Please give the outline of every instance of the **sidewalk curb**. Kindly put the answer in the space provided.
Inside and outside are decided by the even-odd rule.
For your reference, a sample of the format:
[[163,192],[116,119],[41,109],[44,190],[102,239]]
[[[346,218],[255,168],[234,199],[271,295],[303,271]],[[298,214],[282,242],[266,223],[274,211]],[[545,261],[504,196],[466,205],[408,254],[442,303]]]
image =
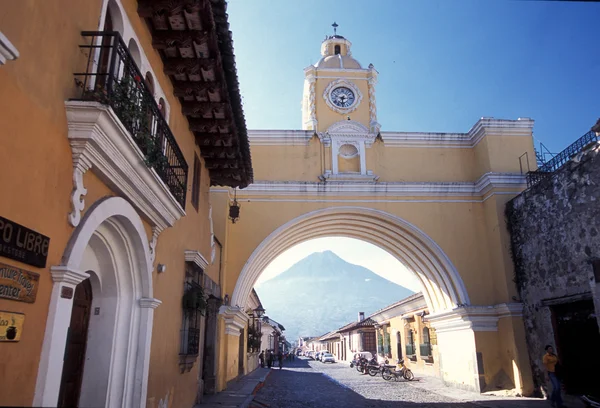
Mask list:
[[244,401],[239,407],[240,408],[248,408],[249,406],[252,402],[253,401],[256,394],[264,384],[264,383],[268,377],[272,370],[272,368],[271,367],[260,379],[259,377],[258,382],[253,391]]

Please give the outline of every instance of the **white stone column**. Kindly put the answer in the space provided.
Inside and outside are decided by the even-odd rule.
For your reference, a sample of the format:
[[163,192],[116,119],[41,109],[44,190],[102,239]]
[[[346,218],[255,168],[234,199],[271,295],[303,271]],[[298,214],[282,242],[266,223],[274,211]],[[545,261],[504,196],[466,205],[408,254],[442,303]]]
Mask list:
[[51,270],[53,285],[39,367],[33,403],[34,406],[57,406],[61,383],[65,349],[68,330],[70,323],[75,287],[91,275],[66,266],[53,266]]
[[360,164],[360,167],[361,175],[365,175],[367,174],[366,161],[366,152],[365,143],[366,142],[362,141],[359,143]]
[[135,393],[133,400],[136,407],[144,408],[146,405],[148,381],[151,343],[152,338],[153,318],[154,310],[163,302],[154,298],[140,298],[139,303],[141,311],[140,321],[142,328],[139,335],[143,337],[137,357],[138,360],[136,366],[143,368],[140,370],[136,370],[136,374],[135,383],[141,383],[141,388],[134,387]]
[[332,171],[334,175],[339,173],[338,163],[339,147],[339,142],[334,140],[332,144],[331,142],[332,158]]

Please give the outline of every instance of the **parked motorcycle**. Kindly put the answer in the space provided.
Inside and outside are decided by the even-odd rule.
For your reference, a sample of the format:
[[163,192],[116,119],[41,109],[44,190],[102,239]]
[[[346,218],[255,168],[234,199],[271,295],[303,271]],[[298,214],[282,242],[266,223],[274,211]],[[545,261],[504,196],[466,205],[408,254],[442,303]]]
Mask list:
[[374,357],[367,363],[366,368],[370,376],[375,376],[378,374],[383,372],[383,367],[384,369],[385,364],[379,364],[376,357]]
[[388,361],[386,359],[385,366],[382,371],[382,378],[387,381],[393,380],[398,381],[399,378],[403,378],[411,382],[414,378],[414,375],[411,370],[407,368],[404,364],[404,360],[397,360],[397,366],[393,371],[390,366],[387,365]]

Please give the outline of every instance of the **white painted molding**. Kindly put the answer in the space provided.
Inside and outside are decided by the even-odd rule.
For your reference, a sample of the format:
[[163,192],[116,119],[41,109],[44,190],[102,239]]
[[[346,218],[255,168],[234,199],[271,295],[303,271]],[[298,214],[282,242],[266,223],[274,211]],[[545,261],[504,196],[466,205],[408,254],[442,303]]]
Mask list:
[[[74,172],[82,172],[86,168],[90,168],[101,178],[108,181],[118,192],[124,196],[140,211],[144,214],[159,231],[171,226],[180,218],[186,214],[154,169],[148,168],[144,161],[144,156],[116,115],[110,107],[96,102],[66,101],[68,127],[68,135],[73,154]],[[80,195],[73,192],[74,209],[70,216],[71,221],[78,221],[79,217],[76,213],[81,212],[83,200],[76,201]],[[83,186],[76,183],[76,192],[84,191]],[[74,175],[74,181],[80,177]]]
[[1,31],[0,33],[0,65],[4,65],[8,61],[14,60],[19,57],[19,53],[17,49],[8,39]]
[[242,328],[244,329],[248,320],[248,317],[239,306],[234,306],[222,305],[219,309],[219,315],[224,319],[225,325],[225,333],[231,335],[236,336],[240,336]]
[[248,134],[251,145],[263,146],[294,145],[303,146],[308,145],[310,141],[315,134],[315,130],[249,130]]
[[139,300],[139,304],[141,308],[148,308],[155,309],[163,303],[159,300],[155,298],[140,298]]
[[[515,120],[510,120],[487,118],[481,118],[467,133],[402,132],[380,131],[385,146],[407,148],[415,147],[436,148],[474,148],[484,137],[505,136],[530,136],[535,122],[528,118],[522,118]],[[314,132],[294,130],[248,130],[250,144],[258,146],[267,145],[300,145],[307,144]],[[301,133],[305,133],[302,138]]]
[[84,197],[87,193],[87,189],[83,186],[83,176],[87,170],[89,170],[92,166],[91,161],[80,151],[73,150],[72,149],[73,171],[73,190],[71,194],[72,211],[69,215],[69,222],[74,227],[78,226],[81,220],[81,213],[85,207],[85,202]]
[[77,270],[71,267],[62,265],[63,266],[52,266],[50,270],[53,282],[67,284],[73,286],[77,285],[91,276],[88,273]]
[[190,250],[186,250],[185,253],[185,261],[187,262],[191,262],[195,264],[204,270],[208,267],[209,263],[203,255],[198,251]]
[[440,312],[429,315],[426,318],[439,333],[461,330],[486,331],[498,331],[498,321],[502,318],[522,316],[523,303],[504,303],[492,306],[472,306],[468,305],[459,307],[455,309]]
[[[526,187],[525,176],[518,173],[486,173],[475,182],[405,182],[377,182],[371,181],[337,182],[329,180],[325,183],[315,182],[276,182],[258,181],[237,192],[238,197],[283,196],[300,196],[304,197],[316,195],[321,196],[325,194],[332,196],[405,197],[422,196],[433,197],[462,196],[481,197],[495,189],[512,189],[511,193],[518,193]],[[211,188],[211,192],[225,192],[229,194],[229,189],[219,188]]]
[[474,148],[484,137],[503,136],[531,136],[534,123],[533,119],[525,118],[520,118],[516,120],[509,120],[489,118],[482,118],[466,133],[426,133],[404,132],[381,132],[381,136],[385,146],[394,147],[419,147],[442,148]]
[[256,281],[267,265],[280,254],[297,244],[311,239],[332,236],[342,236],[359,239],[378,246],[400,260],[409,269],[413,271],[421,283],[421,289],[430,311],[441,311],[453,309],[462,304],[469,304],[469,297],[461,277],[453,264],[444,252],[429,236],[412,224],[401,218],[387,212],[370,208],[347,206],[333,206],[307,213],[297,217],[280,226],[269,234],[252,253],[243,267],[235,286],[231,300],[233,304],[246,304],[249,295]]
[[[324,92],[323,97],[325,101],[329,108],[338,113],[343,114],[348,114],[352,112],[357,109],[361,102],[363,98],[363,96],[359,88],[351,81],[347,79],[339,79],[329,83]],[[345,87],[351,89],[355,96],[355,101],[350,107],[346,108],[342,108],[337,106],[331,102],[331,92],[340,87]]]

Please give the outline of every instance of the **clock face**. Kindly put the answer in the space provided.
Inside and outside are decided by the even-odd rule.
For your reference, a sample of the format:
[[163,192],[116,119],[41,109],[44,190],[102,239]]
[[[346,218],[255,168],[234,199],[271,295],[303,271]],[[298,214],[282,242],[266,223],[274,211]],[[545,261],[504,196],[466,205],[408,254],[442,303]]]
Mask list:
[[352,106],[355,102],[356,98],[354,92],[350,89],[346,87],[339,87],[331,91],[330,98],[332,103],[336,106],[342,108],[348,108]]

